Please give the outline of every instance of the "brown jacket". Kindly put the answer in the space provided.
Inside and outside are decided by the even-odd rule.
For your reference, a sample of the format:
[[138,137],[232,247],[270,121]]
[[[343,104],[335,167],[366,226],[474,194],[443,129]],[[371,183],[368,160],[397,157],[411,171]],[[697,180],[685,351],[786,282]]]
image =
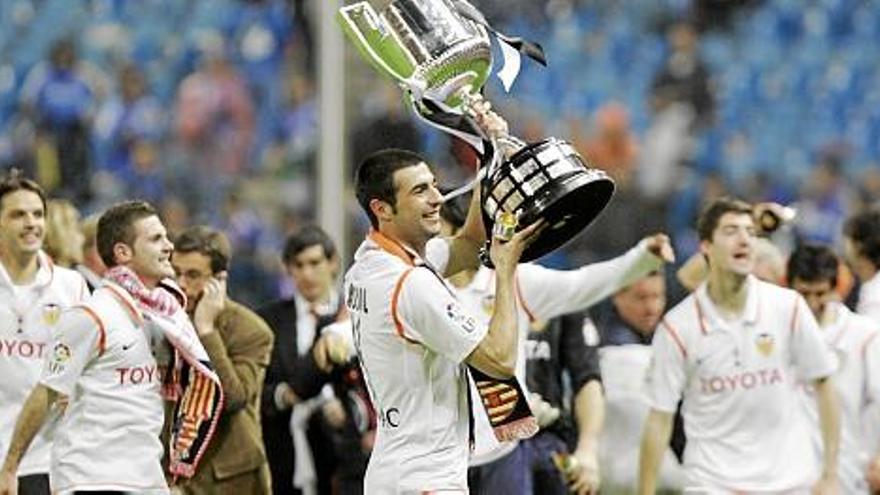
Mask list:
[[229,493],[270,494],[270,482],[260,423],[260,401],[265,371],[270,359],[274,337],[264,320],[244,306],[228,299],[226,307],[217,317],[215,333],[200,338],[221,381],[225,397],[225,404],[222,417],[209,446],[199,464],[196,475],[191,480],[179,480],[183,493],[198,494]]

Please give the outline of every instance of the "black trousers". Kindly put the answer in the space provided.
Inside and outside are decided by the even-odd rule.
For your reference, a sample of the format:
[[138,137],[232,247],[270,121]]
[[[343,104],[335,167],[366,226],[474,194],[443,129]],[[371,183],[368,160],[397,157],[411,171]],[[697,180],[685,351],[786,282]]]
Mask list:
[[18,477],[18,495],[50,495],[49,477],[48,474],[32,474]]

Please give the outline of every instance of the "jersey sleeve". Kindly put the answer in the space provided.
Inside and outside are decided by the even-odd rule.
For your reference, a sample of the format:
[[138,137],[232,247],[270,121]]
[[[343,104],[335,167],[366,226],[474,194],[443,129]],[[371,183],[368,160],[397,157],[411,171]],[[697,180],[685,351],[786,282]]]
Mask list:
[[575,313],[561,317],[561,334],[560,351],[563,365],[569,372],[572,388],[575,395],[584,386],[592,380],[601,381],[601,376],[597,346],[598,340],[595,326],[590,318],[583,313]]
[[534,264],[523,264],[518,267],[517,278],[519,295],[528,312],[538,319],[547,320],[556,316],[586,309],[663,265],[663,261],[649,252],[645,240],[622,255],[607,261],[586,265],[574,270],[554,270]]
[[425,249],[425,259],[436,269],[438,273],[445,273],[450,257],[450,243],[448,239],[439,237],[428,240]]
[[50,346],[50,351],[44,362],[40,383],[64,395],[71,395],[78,380],[88,362],[95,357],[100,350],[104,337],[104,328],[99,319],[83,307],[76,307],[62,313],[58,326],[58,330],[54,333]]
[[861,350],[864,360],[865,366],[864,368],[866,380],[866,391],[869,402],[880,403],[880,332],[873,332],[865,341]]
[[655,331],[652,343],[652,352],[651,361],[646,376],[646,389],[650,404],[653,408],[663,412],[674,413],[686,386],[686,361],[687,351],[684,345],[681,334],[667,321],[663,319]]
[[791,318],[791,340],[792,358],[800,378],[807,381],[828,377],[834,373],[838,365],[837,360],[832,350],[823,340],[819,326],[804,300],[800,295],[796,295]]
[[483,325],[463,308],[437,275],[423,267],[416,267],[406,273],[400,283],[400,290],[395,292],[392,304],[393,319],[401,336],[409,340],[421,343],[433,351],[455,362],[462,362],[481,342],[487,331],[487,327]]

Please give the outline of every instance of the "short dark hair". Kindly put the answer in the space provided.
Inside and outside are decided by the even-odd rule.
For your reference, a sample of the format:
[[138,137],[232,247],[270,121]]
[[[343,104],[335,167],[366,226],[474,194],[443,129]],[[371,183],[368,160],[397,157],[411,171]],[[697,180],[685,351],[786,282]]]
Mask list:
[[742,214],[752,216],[753,210],[752,206],[746,202],[735,198],[727,197],[722,197],[713,201],[705,207],[700,216],[697,223],[697,231],[700,241],[710,241],[715,230],[722,216],[728,213]]
[[7,176],[0,180],[0,209],[2,209],[2,201],[5,196],[21,190],[29,191],[38,195],[42,203],[44,215],[46,213],[47,207],[47,198],[45,192],[41,186],[36,182],[23,176],[18,169],[12,169]]
[[97,232],[97,247],[100,257],[108,269],[117,265],[113,250],[116,243],[122,243],[132,246],[136,237],[134,223],[145,218],[158,215],[157,211],[149,204],[143,201],[125,201],[112,206],[102,214],[98,221]]
[[796,278],[805,282],[817,282],[828,281],[833,287],[837,285],[839,264],[839,259],[831,248],[817,244],[800,244],[791,254],[787,263],[787,279],[790,286]]
[[226,235],[220,231],[204,225],[198,225],[187,228],[177,235],[174,241],[175,252],[188,253],[197,252],[209,258],[212,275],[229,269],[231,258],[231,245]]
[[367,215],[373,228],[378,228],[378,219],[370,208],[370,203],[374,198],[386,202],[394,207],[396,203],[396,191],[393,176],[397,170],[413,166],[426,162],[419,154],[405,150],[390,148],[373,153],[363,160],[355,172],[355,191],[359,203]]
[[285,264],[289,264],[293,263],[295,257],[305,250],[313,246],[317,245],[321,246],[326,258],[331,259],[336,256],[336,247],[331,237],[322,229],[316,225],[306,225],[293,234],[288,237],[285,243],[282,254],[282,259]]
[[853,242],[860,255],[866,257],[876,268],[880,268],[880,210],[873,208],[856,213],[847,220],[844,225],[844,235]]

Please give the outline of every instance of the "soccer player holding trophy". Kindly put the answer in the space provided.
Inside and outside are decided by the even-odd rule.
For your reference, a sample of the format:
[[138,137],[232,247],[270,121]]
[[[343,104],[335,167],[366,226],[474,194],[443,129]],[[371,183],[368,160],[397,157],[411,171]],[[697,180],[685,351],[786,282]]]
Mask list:
[[[433,456],[442,459],[443,452],[413,451],[423,437],[437,434],[442,424],[421,424],[433,414],[405,414],[401,406],[428,408],[433,403],[467,392],[467,387],[414,402],[390,391],[399,380],[412,384],[409,394],[424,393],[410,374],[423,370],[424,382],[439,383],[434,371],[443,369],[455,383],[470,377],[480,396],[472,399],[484,405],[495,436],[501,441],[528,437],[536,431],[529,406],[524,403],[522,385],[510,375],[479,364],[480,337],[487,331],[463,313],[439,275],[445,265],[432,259],[430,245],[420,242],[410,245],[405,238],[385,239],[401,230],[384,228],[382,222],[400,222],[408,195],[403,172],[427,167],[420,157],[389,150],[368,158],[358,171],[358,196],[375,228],[356,255],[356,263],[346,277],[347,304],[352,313],[355,340],[370,392],[382,420],[365,487],[393,486],[400,490],[438,490],[456,492],[466,489],[460,464],[451,462],[429,463],[444,472],[431,474],[415,465]],[[524,234],[529,239],[519,260],[530,261],[557,248],[589,224],[609,202],[615,185],[602,171],[589,167],[569,143],[552,137],[529,145],[506,133],[487,131],[487,105],[479,93],[492,68],[490,32],[498,38],[507,59],[517,64],[520,51],[543,63],[541,47],[494,31],[479,12],[464,0],[394,0],[378,15],[366,1],[342,8],[338,16],[343,28],[368,61],[397,82],[416,116],[429,124],[464,140],[480,153],[484,163],[474,182],[441,198],[429,183],[425,209],[433,212],[439,203],[478,185],[483,220],[489,239],[522,243]],[[380,289],[375,269],[364,268],[379,259],[382,250],[399,253],[401,277],[384,291],[393,293],[391,312],[375,311]],[[367,178],[365,170],[393,167],[392,197],[379,200],[379,194],[366,196],[367,186],[388,177]],[[379,470],[389,465],[381,447],[389,442],[411,451],[407,457],[397,450],[396,470]],[[433,306],[432,301],[450,296],[445,313],[432,318],[417,318]],[[420,424],[410,442],[399,439],[405,418]],[[409,354],[427,360],[424,366],[397,367]],[[425,285],[436,286],[436,297],[417,304],[405,302],[426,295]],[[500,74],[508,88],[519,69],[508,71],[509,62]],[[463,329],[462,337],[441,327],[447,318]],[[378,351],[399,345],[396,361]],[[459,421],[454,429],[465,448]],[[461,339],[462,343],[452,352],[447,348]],[[510,322],[504,330],[513,332],[516,325]],[[384,316],[395,320],[390,323],[377,321]],[[410,287],[422,278],[419,290]],[[382,329],[395,327],[397,335]]]

